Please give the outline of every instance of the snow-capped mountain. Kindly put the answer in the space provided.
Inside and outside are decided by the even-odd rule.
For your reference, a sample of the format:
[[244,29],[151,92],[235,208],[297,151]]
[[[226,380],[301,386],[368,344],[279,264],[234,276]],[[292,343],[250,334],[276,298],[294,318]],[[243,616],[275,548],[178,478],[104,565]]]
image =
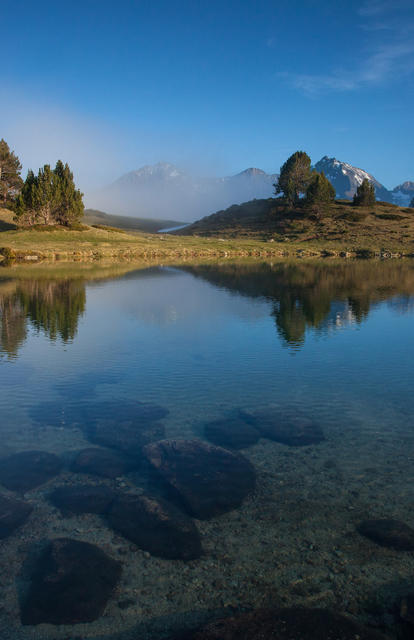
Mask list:
[[407,181],[395,187],[392,191],[393,202],[401,206],[409,206],[411,202],[414,197],[414,181]]
[[122,176],[113,183],[113,186],[119,185],[124,186],[147,183],[153,183],[159,181],[185,181],[189,178],[184,172],[180,170],[172,164],[164,162],[160,162],[154,165],[146,165],[135,171],[132,171]]
[[[93,208],[116,214],[152,218],[174,219],[186,222],[192,222],[219,210],[257,198],[268,198],[274,196],[274,185],[278,179],[278,174],[268,174],[259,168],[249,168],[235,175],[216,178],[194,177],[170,163],[160,162],[154,165],[147,165],[123,175],[109,186],[87,198],[87,206]],[[374,184],[377,199],[407,207],[414,196],[414,182],[404,182],[391,191],[367,172],[348,163],[324,156],[314,167],[318,172],[323,171],[334,187],[338,198],[352,199],[358,187],[365,178]]]
[[111,213],[154,218],[172,218],[184,221],[192,221],[218,210],[256,198],[267,198],[274,194],[274,184],[278,178],[278,174],[269,174],[257,168],[250,168],[238,174],[221,178],[211,178],[193,177],[170,163],[160,162],[154,165],[148,165],[124,175],[100,192],[88,197],[88,206]]
[[366,179],[375,186],[376,198],[380,200],[392,202],[392,196],[390,191],[370,174],[364,170],[355,167],[348,163],[340,161],[335,158],[331,158],[325,156],[313,167],[319,172],[324,172],[327,177],[336,190],[337,198],[342,199],[352,199],[358,187]]

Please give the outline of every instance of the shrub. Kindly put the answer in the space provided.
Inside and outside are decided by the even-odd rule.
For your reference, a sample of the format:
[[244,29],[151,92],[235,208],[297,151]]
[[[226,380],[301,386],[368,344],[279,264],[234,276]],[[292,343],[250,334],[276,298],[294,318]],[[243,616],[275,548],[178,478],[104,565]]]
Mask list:
[[402,220],[406,217],[396,214],[390,213],[385,213],[381,214],[375,214],[377,218],[385,220]]

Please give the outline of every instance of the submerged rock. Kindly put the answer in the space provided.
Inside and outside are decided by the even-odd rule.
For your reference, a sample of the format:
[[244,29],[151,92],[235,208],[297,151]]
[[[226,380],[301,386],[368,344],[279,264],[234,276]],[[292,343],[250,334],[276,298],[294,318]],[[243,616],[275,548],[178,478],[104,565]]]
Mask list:
[[125,474],[132,469],[134,465],[128,458],[117,452],[94,447],[90,447],[79,452],[72,464],[71,471],[95,475],[108,478],[115,478]]
[[6,538],[12,534],[14,530],[21,526],[26,521],[33,509],[31,505],[19,500],[1,495],[0,496],[0,539]]
[[120,450],[130,455],[140,455],[144,445],[164,437],[165,429],[158,421],[168,414],[168,409],[150,403],[132,402],[121,403],[102,402],[99,406],[89,409],[86,430],[89,440],[95,443]]
[[255,470],[249,461],[243,456],[197,440],[164,440],[147,445],[144,449],[144,453],[148,460],[159,473],[172,491],[172,496],[179,500],[189,514],[197,518],[204,519],[216,516],[238,507],[249,492],[255,488]]
[[217,621],[196,632],[183,634],[182,638],[188,640],[385,640],[382,635],[361,625],[347,617],[324,609],[289,608],[278,610],[260,610]]
[[42,623],[59,624],[72,624],[95,621],[101,615],[120,577],[121,565],[107,555],[95,545],[65,538],[52,540],[39,559],[32,580],[28,595],[21,612],[21,620],[24,625],[36,625]]
[[414,529],[400,521],[391,519],[374,519],[361,522],[357,527],[358,532],[362,535],[383,546],[400,550],[405,550],[409,551],[414,550]]
[[317,444],[326,439],[321,428],[321,427],[299,411],[292,409],[282,409],[277,406],[271,407],[251,411],[241,411],[239,415],[243,419],[249,424],[255,427],[260,433],[262,437],[291,446],[303,446]]
[[129,454],[137,456],[141,455],[143,447],[150,442],[158,440],[165,436],[165,429],[163,425],[158,423],[151,423],[147,425],[137,425],[133,422],[120,422],[110,420],[99,422],[90,434],[90,440],[95,443],[114,448]]
[[133,542],[138,546],[156,556],[171,559],[191,560],[199,557],[202,551],[199,533],[193,521],[174,506],[166,501],[145,495],[131,495],[120,495],[113,504],[108,515],[108,520],[111,527]]
[[106,486],[86,485],[67,485],[56,488],[52,493],[50,497],[52,503],[62,511],[76,514],[85,513],[93,513],[100,514],[106,512],[115,498],[116,494],[113,490]]
[[66,398],[61,400],[45,401],[31,407],[29,411],[29,414],[33,421],[39,425],[47,425],[55,427],[70,427],[83,424],[85,420],[85,414],[83,406],[77,401],[71,401]]
[[44,451],[27,451],[4,458],[0,461],[0,483],[12,491],[27,491],[43,484],[60,473],[62,466],[62,462],[58,456]]
[[239,449],[246,448],[255,444],[260,439],[260,433],[255,427],[238,417],[228,417],[230,418],[212,421],[205,425],[204,433],[206,438],[211,442],[217,445],[234,449]]

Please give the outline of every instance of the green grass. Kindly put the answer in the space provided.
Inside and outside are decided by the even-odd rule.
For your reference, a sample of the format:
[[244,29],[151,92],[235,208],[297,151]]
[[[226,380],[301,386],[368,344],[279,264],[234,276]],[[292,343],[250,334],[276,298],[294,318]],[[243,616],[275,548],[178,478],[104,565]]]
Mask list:
[[354,207],[350,201],[340,200],[328,205],[306,206],[303,202],[294,208],[287,206],[282,200],[271,198],[264,200],[255,200],[220,211],[174,233],[181,236],[220,237],[225,239],[236,238],[240,241],[247,238],[269,242],[299,245],[307,249],[334,251],[347,251],[355,253],[362,250],[368,249],[374,252],[399,252],[405,254],[414,254],[414,209],[400,207],[384,202],[377,202],[374,207]]
[[96,222],[94,227],[82,224],[74,230],[63,227],[39,228],[18,228],[13,222],[13,214],[7,209],[0,210],[0,254],[15,253],[18,260],[50,259],[71,261],[84,260],[116,260],[173,261],[220,257],[337,256],[414,255],[414,210],[400,209],[386,203],[379,203],[373,208],[356,208],[346,201],[336,202],[328,207],[289,209],[279,201],[270,199],[253,201],[218,213],[173,234],[152,234],[139,232],[127,233]]

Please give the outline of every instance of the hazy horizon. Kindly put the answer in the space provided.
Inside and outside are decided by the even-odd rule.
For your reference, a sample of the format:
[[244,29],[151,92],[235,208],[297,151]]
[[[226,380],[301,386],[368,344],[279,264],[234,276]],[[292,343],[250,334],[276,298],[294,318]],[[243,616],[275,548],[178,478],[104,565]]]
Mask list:
[[368,172],[389,189],[414,177],[413,151],[407,132],[413,131],[414,8],[409,0],[353,0],[344,6],[324,1],[277,6],[269,0],[260,0],[253,5],[230,2],[224,5],[214,0],[206,6],[163,0],[149,5],[121,0],[116,6],[104,0],[98,8],[92,3],[75,4],[73,12],[47,0],[40,11],[22,0],[6,1],[2,11],[4,51],[13,51],[4,66],[0,92],[1,134],[22,161],[24,177],[29,167],[35,170],[47,163],[54,165],[58,158],[69,163],[88,204],[89,197],[124,174],[161,161],[170,162],[193,176],[232,176],[251,166],[275,174],[290,154],[299,149],[306,151],[315,163],[323,156],[336,157]]

